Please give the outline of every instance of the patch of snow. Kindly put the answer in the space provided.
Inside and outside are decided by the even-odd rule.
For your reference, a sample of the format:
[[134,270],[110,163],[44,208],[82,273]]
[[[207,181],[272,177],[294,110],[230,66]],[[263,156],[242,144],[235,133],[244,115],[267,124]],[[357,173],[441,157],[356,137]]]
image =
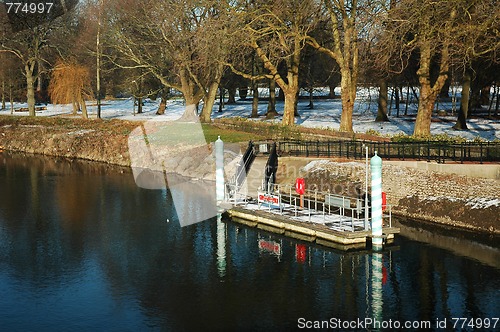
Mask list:
[[485,209],[490,207],[495,206],[495,207],[500,206],[500,199],[498,198],[485,197],[481,197],[466,199],[462,199],[454,197],[446,196],[428,196],[423,199],[425,201],[434,201],[445,200],[453,202],[460,202],[466,205],[471,207],[471,209]]
[[82,135],[88,133],[93,132],[96,130],[88,129],[81,129],[83,130],[73,131],[66,134],[71,135]]
[[318,171],[331,170],[339,166],[363,167],[366,165],[363,163],[353,161],[351,162],[337,162],[328,160],[324,160],[323,159],[319,160],[314,160],[310,162],[305,166],[300,169],[306,172],[314,172]]
[[472,209],[485,209],[494,206],[496,207],[500,205],[500,199],[496,198],[495,199],[489,198],[475,198],[468,200],[466,204],[467,206],[471,206]]
[[324,170],[324,167],[330,163],[330,161],[326,160],[316,160],[309,162],[307,165],[302,168],[303,171],[308,172],[312,172],[317,171]]
[[[353,116],[353,130],[359,133],[374,132],[384,136],[391,136],[399,134],[411,135],[413,131],[417,104],[413,101],[408,105],[407,116],[403,110],[407,105],[401,105],[400,116],[396,117],[396,110],[391,108],[390,122],[374,122],[377,112],[377,100],[378,88],[360,88],[358,91]],[[134,113],[133,99],[129,98],[110,100],[103,100],[101,116],[106,119],[121,119],[133,121],[174,121],[181,117],[185,109],[185,102],[179,97],[168,100],[165,115],[156,115],[160,100],[145,100],[142,114]],[[488,140],[500,139],[500,120],[476,118],[466,120],[470,130],[464,131],[456,131],[452,129],[457,117],[453,110],[459,106],[450,102],[440,102],[435,108],[447,110],[448,116],[432,116],[435,121],[431,123],[431,131],[432,135],[443,134],[451,136],[459,136],[469,140],[480,138]],[[300,99],[298,103],[298,111],[301,116],[296,118],[296,124],[306,127],[339,129],[342,106],[340,98],[314,100],[314,109],[310,109],[308,100]],[[222,112],[218,112],[219,108],[219,101],[215,103],[212,118],[216,119],[228,117],[241,117],[249,119],[251,114],[252,104],[251,95],[245,100],[238,100],[236,104],[225,104]],[[37,116],[72,116],[73,109],[71,104],[65,105],[57,105],[47,104],[45,110],[37,111]],[[255,121],[264,121],[274,123],[281,123],[281,116],[270,120],[264,118],[267,111],[267,101],[261,100],[258,105],[259,118],[251,119]],[[97,113],[97,107],[94,102],[88,102],[88,109],[89,117],[95,118]],[[315,89],[314,95],[328,95],[328,89]],[[277,101],[276,110],[281,114],[284,105],[284,101]],[[14,103],[14,109],[27,108],[27,103]],[[10,115],[10,106],[0,111],[0,115]],[[15,111],[15,115],[28,116],[28,111],[21,112]],[[268,95],[268,89],[260,89],[263,97]],[[338,87],[335,91],[338,97],[341,91]],[[308,95],[303,90],[302,95]],[[202,102],[199,107],[201,112]]]

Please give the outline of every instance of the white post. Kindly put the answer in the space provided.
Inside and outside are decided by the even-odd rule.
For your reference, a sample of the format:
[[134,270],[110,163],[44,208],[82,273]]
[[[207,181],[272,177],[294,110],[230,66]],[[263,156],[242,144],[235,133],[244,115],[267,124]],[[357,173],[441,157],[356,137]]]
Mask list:
[[368,174],[369,170],[368,161],[368,146],[364,145],[365,147],[365,205],[365,219],[364,223],[365,231],[369,230],[368,229],[369,224],[368,219]]
[[216,175],[216,198],[217,206],[221,205],[225,198],[225,192],[224,169],[224,144],[219,135],[215,143]]
[[382,248],[383,241],[382,240],[382,159],[378,156],[375,150],[375,156],[371,158],[371,172],[372,176],[371,187],[371,200],[372,206],[371,210],[372,220],[372,244],[374,250],[378,250]]

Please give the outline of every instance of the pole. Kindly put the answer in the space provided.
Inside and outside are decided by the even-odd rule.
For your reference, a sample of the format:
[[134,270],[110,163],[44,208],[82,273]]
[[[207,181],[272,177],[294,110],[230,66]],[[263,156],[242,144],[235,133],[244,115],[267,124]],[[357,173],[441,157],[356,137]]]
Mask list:
[[371,210],[372,218],[372,244],[374,250],[378,250],[382,248],[382,180],[382,159],[378,156],[375,150],[375,156],[371,158],[371,173],[372,177],[371,182],[371,200],[372,206]]
[[[101,13],[103,6],[103,0],[100,0],[98,4],[98,21],[96,41],[96,79],[97,101],[97,118],[101,118],[101,83],[100,79],[101,73],[100,75],[101,67],[101,55],[100,51],[101,45],[100,41],[101,27]],[[135,116],[135,110],[134,113]]]
[[224,201],[225,195],[224,170],[224,144],[219,135],[215,143],[215,148],[216,170],[216,201],[218,207]]
[[365,149],[365,205],[365,219],[364,223],[365,231],[367,231],[369,226],[368,219],[368,171],[369,167],[368,162],[368,146],[364,145]]

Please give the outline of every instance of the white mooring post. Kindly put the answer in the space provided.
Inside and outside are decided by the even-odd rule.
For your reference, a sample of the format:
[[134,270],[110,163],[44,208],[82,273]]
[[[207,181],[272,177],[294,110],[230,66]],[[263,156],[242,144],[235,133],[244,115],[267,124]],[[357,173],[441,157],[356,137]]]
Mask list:
[[224,144],[219,135],[215,143],[216,175],[216,198],[217,206],[220,206],[225,199],[225,191],[224,168]]
[[377,250],[382,248],[383,243],[382,234],[382,159],[378,156],[375,150],[375,156],[372,157],[370,162],[371,168],[371,198],[372,208],[371,212],[372,218],[372,241],[373,249]]
[[365,218],[364,223],[365,231],[368,231],[369,227],[368,214],[369,209],[368,208],[368,174],[369,170],[368,159],[368,146],[364,145],[365,149],[365,191],[364,208],[364,212]]

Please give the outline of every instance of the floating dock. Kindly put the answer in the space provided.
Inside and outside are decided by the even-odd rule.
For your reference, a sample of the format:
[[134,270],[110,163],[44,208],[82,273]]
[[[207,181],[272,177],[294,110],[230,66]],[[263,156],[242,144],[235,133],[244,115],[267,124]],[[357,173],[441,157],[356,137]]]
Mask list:
[[[348,197],[328,192],[321,192],[317,190],[306,190],[304,178],[297,178],[295,186],[288,184],[281,185],[275,183],[278,163],[276,144],[271,145],[270,150],[267,144],[258,145],[260,151],[270,151],[265,167],[257,167],[264,170],[262,185],[256,189],[256,199],[246,196],[244,188],[250,184],[258,183],[262,175],[253,178],[249,172],[256,155],[254,142],[250,142],[246,151],[238,165],[238,169],[233,178],[225,184],[223,173],[223,143],[219,138],[216,143],[220,146],[218,156],[220,161],[217,170],[217,200],[220,207],[226,207],[232,220],[238,223],[309,242],[344,250],[366,248],[368,243],[376,250],[380,250],[384,244],[391,243],[400,229],[392,226],[391,207],[386,204],[381,188],[381,174],[382,160],[376,155],[371,159],[372,179],[372,203],[369,198],[367,186],[365,190],[365,194],[359,197]],[[368,184],[368,166],[366,172],[366,184]],[[365,160],[368,164],[368,153]],[[388,214],[384,214],[384,210],[388,210]]]
[[[364,249],[370,244],[372,235],[371,230],[358,230],[346,229],[350,226],[340,227],[343,222],[347,226],[355,221],[348,219],[337,221],[321,223],[296,220],[289,216],[279,214],[268,211],[238,206],[228,210],[228,214],[234,222],[297,239],[341,250]],[[383,227],[383,237],[385,244],[389,244],[393,242],[395,234],[399,233],[400,229],[396,227]]]

